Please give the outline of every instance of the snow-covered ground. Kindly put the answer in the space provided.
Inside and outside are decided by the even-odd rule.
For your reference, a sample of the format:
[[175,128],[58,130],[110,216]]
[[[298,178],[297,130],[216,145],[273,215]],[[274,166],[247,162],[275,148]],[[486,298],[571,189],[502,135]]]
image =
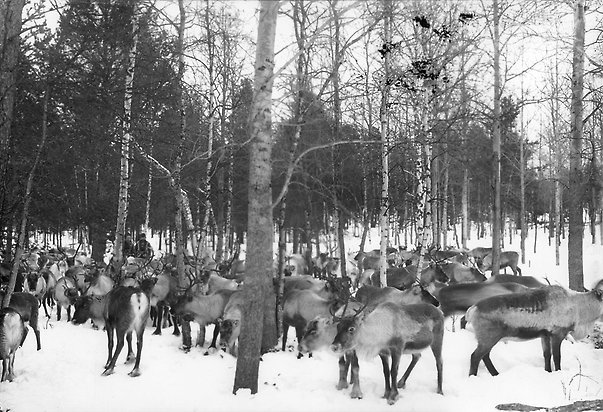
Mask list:
[[[492,378],[481,364],[477,377],[468,377],[469,357],[476,346],[472,331],[451,331],[448,319],[443,351],[444,369],[443,396],[436,394],[436,375],[434,358],[430,351],[426,351],[413,372],[397,403],[390,407],[382,397],[384,386],[379,358],[360,361],[360,377],[364,398],[360,400],[349,399],[349,388],[338,392],[335,388],[338,377],[337,357],[327,351],[316,353],[313,358],[296,359],[296,351],[264,354],[260,367],[259,392],[253,396],[247,390],[232,394],[237,359],[219,352],[204,357],[205,349],[196,348],[187,353],[179,350],[180,340],[166,328],[162,336],[152,336],[150,327],[146,329],[140,377],[130,378],[127,374],[133,365],[125,365],[125,347],[114,375],[105,377],[100,376],[106,357],[106,334],[87,325],[74,326],[63,320],[57,323],[54,313],[52,320],[41,324],[42,351],[36,351],[32,333],[17,354],[14,381],[0,383],[0,411],[26,412],[31,411],[209,411],[388,411],[395,410],[416,411],[493,411],[497,404],[517,402],[540,406],[556,406],[579,400],[603,397],[603,350],[596,350],[588,339],[574,344],[566,341],[562,344],[562,372],[545,373],[540,341],[499,343],[492,351],[492,359],[501,374]],[[528,256],[523,269],[524,275],[546,276],[552,281],[567,285],[567,245],[562,245],[561,266],[555,266],[554,251],[543,232],[539,232],[537,254],[532,253],[534,238],[528,238]],[[603,246],[584,242],[585,284],[588,288],[603,277]],[[519,250],[519,240],[517,236],[512,245],[507,244],[505,250]],[[489,240],[472,241],[470,246],[489,246]],[[351,238],[347,245],[351,250],[357,247],[358,238]],[[372,235],[369,247],[378,247],[377,235]],[[401,366],[402,372],[410,360],[410,356],[403,356]],[[291,336],[289,344],[296,344]]]

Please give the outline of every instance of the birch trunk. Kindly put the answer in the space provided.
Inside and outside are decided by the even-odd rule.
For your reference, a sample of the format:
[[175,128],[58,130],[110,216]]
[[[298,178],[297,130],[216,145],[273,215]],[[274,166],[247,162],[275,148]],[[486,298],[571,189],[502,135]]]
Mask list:
[[[152,166],[150,163],[148,167],[147,186],[147,193],[145,207],[145,217],[143,230],[145,233],[149,230],[150,214],[151,203],[152,185]],[[153,148],[154,144],[153,139],[151,139],[150,146],[150,155],[153,156]]]
[[118,271],[122,264],[123,260],[123,244],[125,236],[129,205],[130,175],[130,146],[132,138],[131,118],[132,114],[132,99],[135,67],[138,37],[138,15],[137,4],[134,3],[131,23],[132,29],[132,35],[130,48],[127,54],[127,60],[125,82],[124,105],[124,116],[122,124],[121,152],[120,159],[120,176],[117,217],[115,234],[114,255],[114,262]]
[[431,112],[429,108],[431,104],[429,96],[429,86],[425,85],[425,90],[423,93],[423,102],[420,127],[420,138],[424,140],[419,143],[419,153],[417,157],[416,166],[418,180],[417,193],[419,197],[417,231],[417,240],[420,246],[420,254],[417,266],[417,274],[421,273],[425,266],[425,257],[432,242],[431,235],[432,222],[431,207],[432,198],[431,187],[431,165],[432,153],[430,143],[430,130],[428,122],[428,117]]
[[[202,223],[199,229],[200,233],[199,244],[202,247],[206,247],[209,221],[211,208],[210,194],[211,190],[211,176],[215,118],[214,113],[214,109],[216,106],[216,102],[214,82],[214,54],[213,35],[210,24],[210,2],[206,0],[205,20],[208,50],[208,75],[209,79],[208,114],[208,137],[207,160],[203,182],[204,210]],[[200,252],[195,249],[195,254]]]
[[[247,304],[247,309],[243,315],[233,393],[242,388],[249,388],[254,395],[258,389],[258,373],[261,350],[276,345],[274,317],[275,302],[272,290],[273,230],[271,182],[272,116],[271,110],[274,63],[274,51],[277,17],[280,1],[262,0],[259,19],[255,63],[254,96],[250,114],[251,137],[249,187],[248,226],[246,276],[243,291]],[[273,327],[273,332],[267,329]]]
[[500,57],[500,36],[499,29],[500,21],[498,0],[493,0],[493,55],[494,77],[493,144],[493,178],[494,186],[492,216],[492,275],[499,274],[500,268],[501,232],[501,118],[501,106],[500,108],[501,90]]
[[[381,191],[380,218],[379,222],[380,228],[380,283],[382,287],[387,286],[387,274],[386,249],[388,245],[389,237],[389,156],[388,133],[388,103],[390,90],[389,81],[391,52],[386,50],[383,61],[383,82],[381,92],[381,104],[379,112],[380,124],[380,134],[382,143],[381,150]],[[387,46],[391,44],[391,30],[392,10],[393,6],[391,0],[388,0],[384,3],[386,8],[384,18],[384,42]]]

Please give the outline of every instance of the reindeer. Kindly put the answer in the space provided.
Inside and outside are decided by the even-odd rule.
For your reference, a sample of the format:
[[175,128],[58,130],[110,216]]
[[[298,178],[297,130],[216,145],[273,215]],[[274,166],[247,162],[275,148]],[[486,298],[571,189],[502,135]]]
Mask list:
[[[210,295],[206,295],[201,291],[194,293],[192,292],[193,282],[183,295],[177,298],[176,302],[172,305],[171,310],[172,315],[181,317],[185,322],[196,321],[199,325],[199,330],[196,345],[203,346],[205,339],[205,326],[211,323],[215,323],[213,338],[209,348],[216,348],[216,342],[220,329],[218,320],[223,316],[224,309],[230,297],[235,292],[232,290],[219,290]],[[185,350],[190,349],[190,343],[183,340],[183,345]]]
[[[422,303],[426,303],[437,306],[439,302],[430,294],[426,292],[418,282],[409,289],[402,291],[390,287],[380,288],[372,286],[364,286],[357,291],[354,301],[349,301],[332,316],[319,316],[309,322],[305,330],[301,343],[302,352],[311,352],[330,345],[337,334],[337,324],[347,310],[363,310],[367,313],[383,302],[389,302],[400,305]],[[347,380],[348,371],[351,366],[351,381],[352,385],[351,398],[362,398],[362,393],[359,381],[359,366],[356,354],[353,350],[345,353],[338,361],[340,378],[336,388],[340,390],[348,387]]]
[[[123,347],[125,337],[128,344],[128,354],[126,362],[130,362],[134,357],[132,346],[132,332],[135,331],[137,336],[137,350],[134,367],[128,376],[135,377],[140,375],[140,362],[143,344],[143,336],[150,309],[150,302],[149,297],[150,289],[142,290],[137,288],[118,286],[102,297],[88,295],[77,298],[75,305],[76,309],[73,318],[73,324],[81,324],[92,318],[96,325],[104,325],[107,331],[108,345],[108,356],[102,376],[107,376],[113,373],[117,359]],[[117,338],[117,344],[113,353],[114,341],[114,331]]]
[[71,306],[73,303],[73,299],[79,295],[76,287],[76,283],[72,277],[64,276],[57,280],[56,285],[54,291],[54,299],[57,304],[57,321],[61,321],[61,309],[65,307],[67,314],[67,322],[71,321]]
[[[527,291],[528,288],[518,283],[511,282],[501,283],[488,281],[477,283],[462,283],[449,285],[440,289],[436,293],[441,305],[441,309],[445,317],[460,313],[462,313],[461,324],[461,329],[465,329],[466,321],[464,315],[468,308],[480,301],[488,297],[520,292]],[[453,323],[453,331],[454,329],[454,321]]]
[[[505,251],[500,253],[500,269],[510,267],[514,275],[518,275],[521,276],[521,270],[518,266],[519,258],[519,254],[514,251]],[[487,271],[492,269],[492,256],[493,255],[489,254],[483,258],[481,267],[478,265],[482,271]]]
[[243,316],[244,306],[245,302],[244,298],[243,291],[235,291],[230,297],[224,309],[224,313],[221,321],[220,322],[220,346],[223,350],[227,350],[232,356],[237,356],[238,352],[236,345],[240,333],[241,323]]
[[[396,402],[398,394],[398,388],[404,388],[407,379],[420,357],[420,352],[430,346],[436,360],[437,378],[437,392],[442,395],[442,360],[441,356],[444,327],[444,318],[442,312],[432,305],[423,303],[408,305],[399,305],[389,302],[385,302],[378,305],[368,313],[362,310],[357,311],[355,315],[341,318],[337,325],[337,333],[330,348],[335,352],[341,354],[352,350],[369,358],[379,355],[382,361],[385,383],[384,397],[390,405]],[[397,382],[397,377],[400,358],[402,353],[412,353],[412,361],[401,379]],[[391,357],[391,369],[388,358]]]
[[[284,298],[282,316],[283,328],[282,347],[282,351],[286,350],[289,325],[295,327],[298,344],[301,344],[304,329],[310,321],[318,316],[327,316],[335,312],[344,303],[338,298],[326,298],[322,297],[312,290],[307,289],[303,290],[291,290]],[[301,345],[298,349],[297,359],[302,357]]]
[[[38,352],[41,349],[40,334],[38,323],[38,301],[36,297],[29,293],[25,292],[14,292],[12,295],[8,306],[17,311],[25,323],[26,321],[34,331],[36,338],[37,348]],[[0,291],[0,307],[2,307],[5,296],[5,292]]]
[[0,358],[2,361],[2,373],[0,379],[0,383],[5,380],[12,381],[14,378],[14,364],[15,354],[18,347],[22,346],[26,338],[28,331],[21,316],[18,311],[10,307],[0,309]]
[[492,276],[486,281],[483,283],[506,283],[511,282],[520,284],[529,288],[537,288],[545,286],[550,285],[542,282],[536,278],[531,276],[518,276],[506,274],[498,274]]
[[560,286],[553,285],[523,292],[491,297],[480,301],[467,310],[466,319],[473,327],[478,344],[471,356],[469,375],[477,375],[478,363],[482,360],[492,376],[499,374],[490,358],[490,351],[501,339],[510,337],[525,340],[541,337],[546,371],[551,373],[551,350],[556,370],[561,370],[561,343],[569,333],[576,339],[584,338],[592,328],[595,322],[603,313],[603,291],[597,289],[584,293],[569,291]]

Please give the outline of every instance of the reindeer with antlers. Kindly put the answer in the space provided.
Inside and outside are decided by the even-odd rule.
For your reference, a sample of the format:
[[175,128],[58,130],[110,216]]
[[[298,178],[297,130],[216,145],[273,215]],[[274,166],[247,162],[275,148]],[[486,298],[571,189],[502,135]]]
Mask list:
[[[347,353],[353,350],[362,357],[371,358],[378,354],[382,361],[385,383],[385,391],[384,396],[390,405],[396,402],[398,395],[398,388],[405,388],[406,381],[420,357],[423,350],[430,346],[436,360],[437,378],[437,392],[442,394],[442,347],[444,327],[444,318],[442,312],[431,304],[422,303],[407,305],[399,305],[389,302],[385,302],[378,305],[371,311],[367,313],[364,307],[356,311],[354,315],[340,318],[337,327],[337,333],[331,346],[332,351],[342,354]],[[400,358],[402,353],[412,353],[412,361],[401,379],[397,382],[397,377]],[[354,365],[352,365],[352,374],[354,379]],[[391,369],[389,360],[391,356]]]

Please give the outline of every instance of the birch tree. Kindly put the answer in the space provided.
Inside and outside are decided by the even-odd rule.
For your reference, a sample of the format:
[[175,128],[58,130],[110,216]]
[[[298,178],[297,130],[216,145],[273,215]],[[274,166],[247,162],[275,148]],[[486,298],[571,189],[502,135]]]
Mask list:
[[388,132],[389,121],[388,114],[388,104],[390,88],[390,72],[391,46],[392,42],[391,31],[391,23],[393,11],[393,5],[391,0],[385,1],[385,10],[383,22],[384,26],[384,43],[385,53],[383,59],[383,82],[381,88],[381,103],[379,112],[380,124],[380,134],[382,143],[381,154],[381,191],[380,214],[380,283],[383,287],[387,285],[387,272],[386,251],[389,239],[389,155]]
[[120,177],[118,201],[117,221],[115,235],[114,260],[117,265],[118,273],[124,258],[123,254],[123,243],[125,236],[129,205],[130,175],[131,164],[130,164],[132,132],[131,126],[132,122],[131,118],[132,114],[132,99],[138,37],[138,20],[139,16],[137,2],[132,3],[132,16],[131,20],[132,32],[132,37],[129,50],[125,53],[127,57],[126,68],[124,102],[124,109],[122,127],[120,169]]

